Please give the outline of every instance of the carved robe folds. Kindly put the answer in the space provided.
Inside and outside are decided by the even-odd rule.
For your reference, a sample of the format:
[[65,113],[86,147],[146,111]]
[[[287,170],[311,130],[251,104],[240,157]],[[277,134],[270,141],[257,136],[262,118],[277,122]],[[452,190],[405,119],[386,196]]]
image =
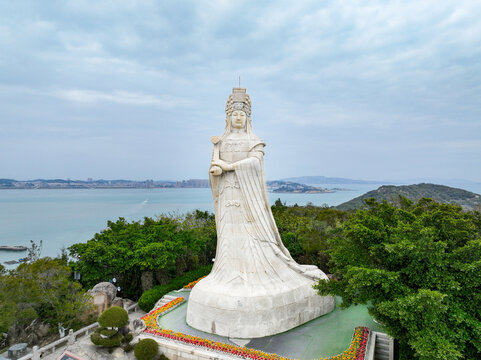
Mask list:
[[263,165],[264,144],[254,134],[229,134],[214,146],[214,152],[222,160],[234,164],[234,171],[225,171],[219,176],[210,176],[211,186],[213,195],[218,239],[215,262],[211,273],[193,288],[188,302],[187,323],[191,326],[203,331],[233,338],[251,338],[268,336],[288,330],[331,311],[335,305],[332,296],[320,297],[312,287],[319,278],[328,278],[317,267],[300,265],[294,261],[282,243],[268,201]]

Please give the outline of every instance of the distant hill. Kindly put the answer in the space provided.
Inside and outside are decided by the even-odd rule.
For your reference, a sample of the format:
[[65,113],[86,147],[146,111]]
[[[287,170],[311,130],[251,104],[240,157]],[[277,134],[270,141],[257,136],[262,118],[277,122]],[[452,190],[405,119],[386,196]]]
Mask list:
[[437,202],[457,204],[462,206],[466,210],[481,209],[481,195],[461,189],[440,185],[425,183],[420,184],[399,186],[389,185],[380,186],[377,190],[370,191],[365,194],[337,206],[336,208],[342,210],[357,209],[364,205],[364,199],[373,198],[379,201],[386,200],[392,203],[397,203],[399,195],[403,196],[416,202],[423,197],[431,198]]
[[393,184],[393,182],[382,181],[374,180],[361,180],[342,178],[333,177],[317,176],[303,176],[299,177],[294,177],[290,178],[282,179],[282,181],[287,181],[299,183],[304,184],[387,184],[385,183]]
[[311,186],[304,184],[297,183],[293,182],[283,181],[267,181],[267,187],[270,192],[279,193],[302,193],[307,194],[326,193],[335,192],[332,190],[328,190],[323,188]]

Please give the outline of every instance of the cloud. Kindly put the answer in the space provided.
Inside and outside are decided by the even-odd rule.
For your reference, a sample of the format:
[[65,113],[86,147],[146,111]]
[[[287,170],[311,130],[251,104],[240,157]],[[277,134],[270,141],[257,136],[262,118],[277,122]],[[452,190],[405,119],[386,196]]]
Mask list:
[[157,96],[149,94],[124,91],[103,92],[94,90],[74,89],[55,90],[45,94],[69,101],[80,103],[87,103],[110,102],[128,105],[153,105],[165,108],[170,108],[178,106],[185,106],[189,103],[184,99],[174,98],[166,96]]
[[[460,149],[475,162],[481,152],[472,135],[480,129],[481,53],[481,2],[448,0],[442,2],[405,0],[359,2],[354,0],[320,1],[233,1],[221,0],[169,2],[153,1],[72,0],[41,3],[25,2],[0,2],[0,122],[10,124],[10,133],[30,135],[33,130],[48,133],[54,128],[75,134],[79,119],[89,119],[87,134],[103,133],[115,120],[116,136],[124,130],[134,138],[142,131],[164,131],[183,138],[188,146],[198,141],[199,132],[216,133],[223,120],[223,105],[239,74],[253,101],[256,127],[269,136],[275,130],[279,143],[289,143],[294,150],[307,143],[315,147],[305,155],[307,162],[316,160],[315,144],[322,141],[347,147],[355,143],[368,154],[389,146],[394,149],[438,143],[453,154]],[[53,136],[47,144],[61,153],[62,146]],[[440,163],[434,150],[427,161]],[[445,164],[438,171],[454,168],[456,164]],[[280,158],[287,156],[285,148],[280,147]],[[185,163],[197,160],[186,157],[178,161]],[[335,131],[336,137],[325,137]],[[167,146],[158,151],[169,152]]]
[[7,96],[20,96],[24,95],[35,96],[46,96],[64,100],[76,103],[92,104],[106,102],[129,105],[151,105],[163,108],[186,107],[193,103],[185,98],[178,98],[170,96],[162,96],[138,92],[120,91],[103,91],[84,89],[67,89],[41,90],[26,86],[10,85],[0,84],[0,95]]

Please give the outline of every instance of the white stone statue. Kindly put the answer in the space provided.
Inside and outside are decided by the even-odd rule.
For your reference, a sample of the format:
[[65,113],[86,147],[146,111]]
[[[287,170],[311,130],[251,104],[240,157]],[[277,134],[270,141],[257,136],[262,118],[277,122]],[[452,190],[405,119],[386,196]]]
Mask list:
[[331,311],[334,307],[334,300],[331,296],[320,297],[312,287],[320,278],[327,279],[326,275],[315,266],[297,264],[283,245],[272,214],[267,194],[263,162],[265,144],[252,132],[250,99],[244,88],[234,88],[226,103],[226,127],[223,136],[211,138],[214,145],[210,171],[210,182],[213,195],[217,232],[217,245],[215,261],[211,273],[194,287],[189,298],[186,322],[191,326],[203,331],[233,338],[256,338],[283,332]]

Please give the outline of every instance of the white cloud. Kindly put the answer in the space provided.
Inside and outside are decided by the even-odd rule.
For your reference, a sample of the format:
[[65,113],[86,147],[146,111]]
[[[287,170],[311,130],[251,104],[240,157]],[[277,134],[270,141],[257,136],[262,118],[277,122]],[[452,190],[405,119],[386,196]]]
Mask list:
[[[481,2],[457,0],[427,1],[404,0],[360,2],[356,0],[340,0],[331,2],[282,0],[269,2],[220,0],[168,2],[154,1],[73,0],[40,5],[11,1],[6,8],[0,1],[0,121],[36,125],[39,132],[54,128],[44,127],[47,122],[78,135],[72,125],[88,118],[88,134],[103,133],[102,127],[114,117],[119,135],[124,129],[135,138],[140,131],[130,119],[137,118],[149,132],[162,122],[162,131],[180,132],[195,141],[196,134],[184,134],[194,128],[214,131],[214,115],[222,121],[223,105],[230,87],[234,86],[239,74],[252,97],[256,115],[263,116],[263,124],[282,126],[279,134],[296,149],[303,143],[315,144],[327,129],[334,129],[339,139],[323,139],[348,146],[356,142],[367,154],[381,151],[388,139],[393,148],[442,145],[435,149],[455,152],[461,149],[474,158],[481,156],[479,145],[471,136],[480,128],[481,54]],[[32,131],[26,126],[10,125],[17,134]],[[297,138],[289,137],[290,128],[299,133]],[[61,147],[53,136],[48,145]],[[188,129],[178,126],[187,123],[196,124]]]
[[158,96],[149,94],[124,91],[100,92],[102,91],[79,89],[61,89],[45,93],[48,95],[72,102],[85,103],[112,102],[121,104],[132,105],[152,105],[159,106],[163,108],[170,108],[178,106],[185,106],[189,103],[184,99],[175,98],[166,96]]

